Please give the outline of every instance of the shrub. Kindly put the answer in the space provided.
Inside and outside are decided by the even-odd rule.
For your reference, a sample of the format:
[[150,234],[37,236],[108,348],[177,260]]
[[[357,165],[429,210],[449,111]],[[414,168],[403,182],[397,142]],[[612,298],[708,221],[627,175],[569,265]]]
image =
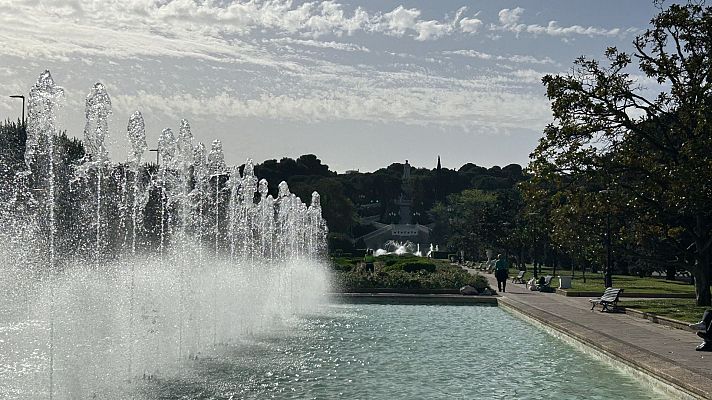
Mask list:
[[[403,259],[393,256],[396,261],[403,260],[403,262],[381,267],[378,273],[373,274],[357,268],[345,269],[336,269],[335,283],[343,289],[378,288],[407,289],[458,289],[468,284],[480,291],[489,286],[486,278],[478,274],[472,275],[458,267],[443,263],[433,263],[425,259],[407,257]],[[334,264],[344,265],[349,262],[358,263],[359,259],[335,260]]]
[[414,274],[400,270],[394,270],[396,271],[391,271],[380,276],[381,280],[379,281],[384,285],[381,287],[390,288],[400,288],[417,289],[422,287],[421,282],[418,276]]
[[489,286],[486,278],[478,274],[476,275],[472,275],[455,266],[451,268],[438,268],[437,273],[431,274],[427,277],[426,287],[434,289],[441,288],[459,288],[466,285],[470,285],[480,291]]
[[347,272],[352,270],[356,266],[358,261],[352,258],[342,257],[333,257],[332,260],[332,267],[334,270]]
[[430,272],[435,272],[436,268],[435,264],[425,261],[409,261],[398,264],[397,265],[401,266],[402,270],[406,272],[417,272],[421,271]]
[[436,268],[435,264],[425,261],[406,261],[393,264],[385,264],[387,265],[380,270],[384,272],[397,271],[402,271],[411,273],[423,271],[424,272],[435,272]]
[[337,287],[344,289],[371,288],[380,287],[379,281],[375,275],[365,273],[358,270],[354,269],[350,271],[337,274],[334,281]]
[[409,254],[398,255],[392,254],[378,256],[377,260],[388,266],[408,261],[419,260],[422,258]]

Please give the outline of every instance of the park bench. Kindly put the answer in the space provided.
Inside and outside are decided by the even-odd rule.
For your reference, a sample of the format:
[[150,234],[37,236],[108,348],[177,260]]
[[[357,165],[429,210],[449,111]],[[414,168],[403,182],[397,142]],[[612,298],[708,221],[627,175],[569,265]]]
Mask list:
[[552,290],[551,286],[551,281],[555,278],[551,275],[546,275],[541,283],[539,283],[538,287],[539,291],[547,292],[551,292]]
[[603,312],[614,311],[617,307],[617,303],[619,299],[621,292],[624,290],[620,288],[614,288],[610,287],[606,289],[601,297],[594,299],[588,299],[592,304],[591,310],[595,310],[594,309],[596,305],[601,305],[602,309],[600,310]]
[[676,273],[676,277],[687,278],[691,278],[691,275],[689,271],[685,270],[678,270]]
[[[541,277],[534,283],[532,285],[536,290],[544,292],[551,292],[555,291],[551,287],[551,281],[555,278],[551,275],[544,276],[546,277]],[[525,287],[529,290],[530,282],[526,281],[522,279],[523,283],[525,283]]]
[[524,281],[524,276],[526,271],[519,271],[518,275],[512,278],[512,283],[526,283],[525,279]]

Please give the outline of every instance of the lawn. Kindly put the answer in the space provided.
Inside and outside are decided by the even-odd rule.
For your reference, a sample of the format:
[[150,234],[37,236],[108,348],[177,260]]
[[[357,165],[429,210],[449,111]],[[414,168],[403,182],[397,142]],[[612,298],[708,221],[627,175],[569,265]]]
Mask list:
[[[695,293],[694,285],[684,281],[673,281],[655,277],[641,277],[626,275],[613,275],[612,279],[614,288],[624,288],[624,293],[637,293],[682,294],[689,295]],[[585,284],[580,271],[576,271],[570,291],[587,292],[603,292],[604,288],[603,283],[603,275],[600,273],[587,273]],[[572,271],[558,269],[556,275],[570,276]],[[531,268],[529,265],[524,279],[529,279],[533,276]],[[544,269],[537,275],[544,276],[552,273],[551,269]],[[515,276],[519,271],[515,269],[510,269],[510,276]],[[552,281],[552,285],[558,286],[558,279],[556,278]]]
[[622,300],[618,303],[623,307],[629,308],[644,312],[653,313],[657,315],[666,317],[686,322],[693,323],[700,321],[705,310],[710,308],[705,306],[695,306],[695,299],[651,299],[649,300]]

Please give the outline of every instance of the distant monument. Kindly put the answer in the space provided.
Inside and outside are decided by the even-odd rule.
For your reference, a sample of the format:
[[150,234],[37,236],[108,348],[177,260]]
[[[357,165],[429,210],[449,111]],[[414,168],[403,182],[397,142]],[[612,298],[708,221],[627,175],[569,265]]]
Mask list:
[[387,224],[374,221],[369,223],[378,229],[363,236],[357,239],[357,241],[363,240],[367,248],[376,249],[385,249],[387,242],[397,242],[402,243],[411,242],[414,249],[427,249],[430,244],[429,239],[431,228],[422,224],[413,223],[412,214],[412,202],[413,188],[411,177],[411,166],[406,159],[403,169],[401,184],[401,192],[399,197],[393,201],[399,208],[399,223],[395,224]]
[[400,224],[411,224],[412,219],[411,217],[412,195],[412,186],[410,176],[410,171],[411,167],[407,159],[404,165],[402,177],[401,192],[399,199],[395,202],[399,207]]

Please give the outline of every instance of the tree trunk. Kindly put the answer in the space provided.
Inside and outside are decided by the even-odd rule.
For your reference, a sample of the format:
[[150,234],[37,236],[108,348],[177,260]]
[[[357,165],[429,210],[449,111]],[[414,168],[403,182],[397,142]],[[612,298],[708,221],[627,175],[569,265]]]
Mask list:
[[668,266],[666,269],[666,279],[669,280],[675,280],[676,276],[676,267],[674,266]]
[[[699,266],[695,270],[695,278],[696,306],[712,306],[712,298],[710,290],[710,285],[709,274],[704,271],[705,268],[703,266]],[[709,264],[708,262],[707,268],[709,268]]]
[[706,247],[708,236],[705,227],[705,222],[702,216],[697,216],[696,221],[697,239],[695,245],[695,269],[694,274],[695,278],[696,306],[712,306],[712,295],[710,291],[710,277],[711,273],[710,256],[710,247]]

